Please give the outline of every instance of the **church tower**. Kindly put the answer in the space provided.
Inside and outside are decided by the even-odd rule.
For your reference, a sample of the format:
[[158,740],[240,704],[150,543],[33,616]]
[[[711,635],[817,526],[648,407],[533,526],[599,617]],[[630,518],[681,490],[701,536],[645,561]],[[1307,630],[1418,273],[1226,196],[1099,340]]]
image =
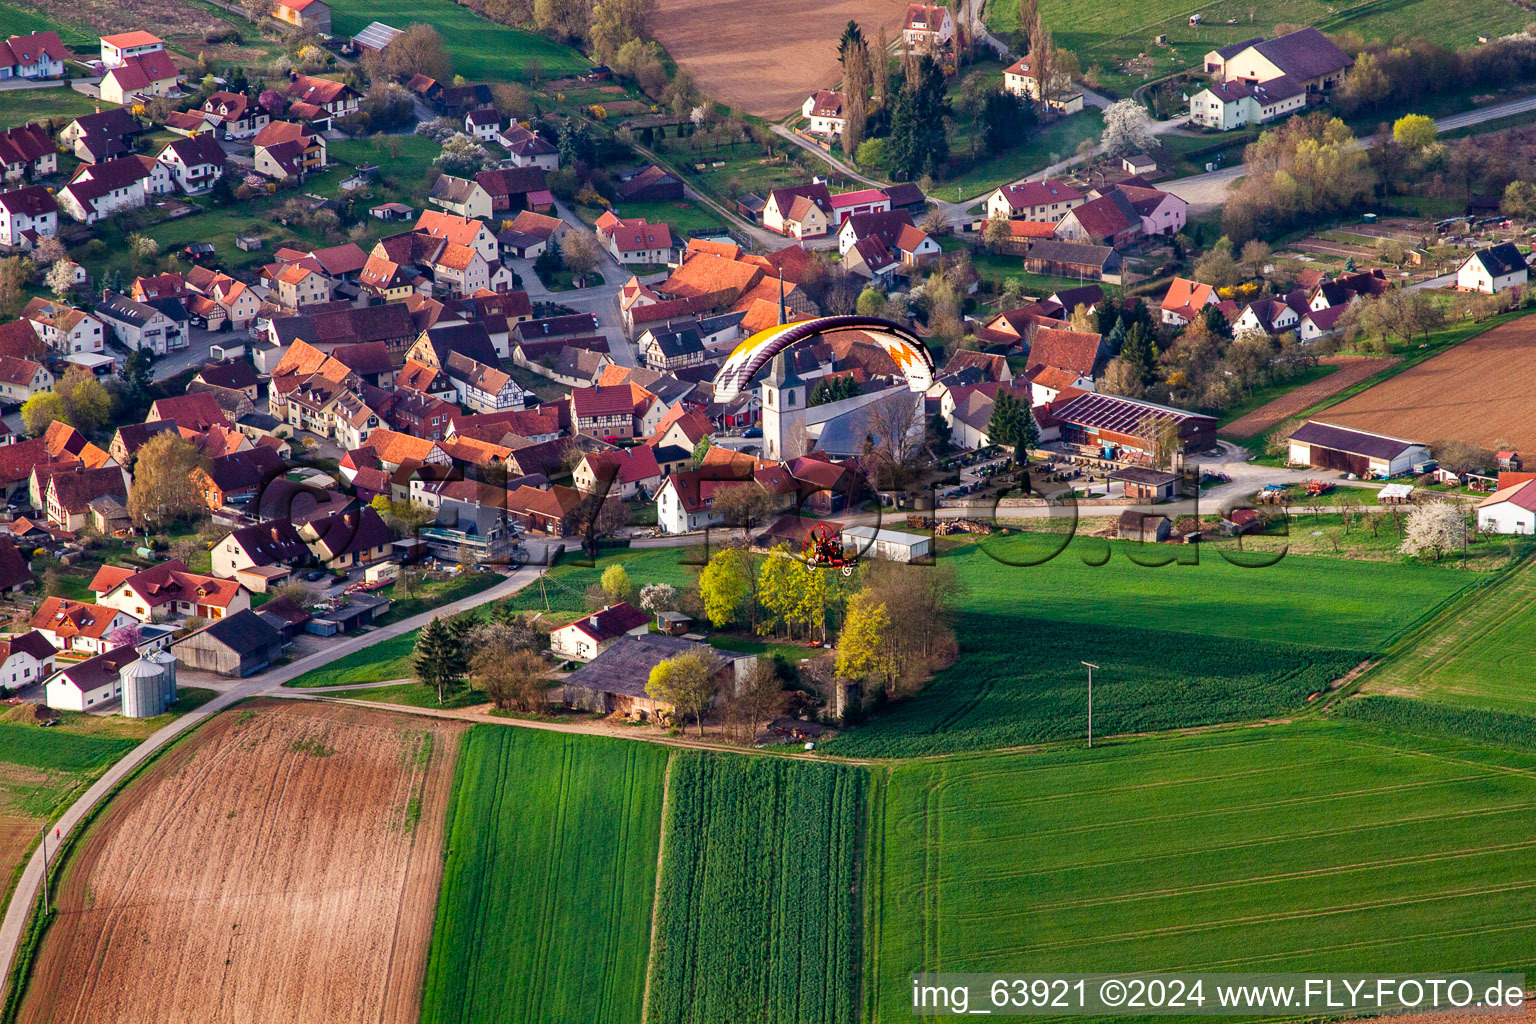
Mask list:
[[780,352],[774,356],[769,373],[760,386],[764,445],[763,458],[782,460],[803,455],[803,437],[806,412],[806,383],[789,368],[786,353]]

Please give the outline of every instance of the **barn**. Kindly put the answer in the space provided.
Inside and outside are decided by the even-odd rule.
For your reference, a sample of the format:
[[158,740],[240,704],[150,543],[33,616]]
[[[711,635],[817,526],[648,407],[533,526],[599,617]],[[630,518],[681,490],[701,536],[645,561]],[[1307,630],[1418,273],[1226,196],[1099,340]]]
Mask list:
[[1310,419],[1288,437],[1290,463],[1354,474],[1362,478],[1386,478],[1410,472],[1430,461],[1430,448],[1425,444],[1391,436],[1347,428]]
[[1069,444],[1149,455],[1157,445],[1154,435],[1169,420],[1176,425],[1181,449],[1186,454],[1210,450],[1217,446],[1215,418],[1201,414],[1122,396],[1085,392],[1068,387],[1048,406],[1050,418],[1059,426],[1061,439]]
[[199,669],[230,677],[244,677],[263,670],[281,657],[283,644],[282,634],[252,610],[246,609],[216,621],[206,627],[173,643],[171,649],[178,662],[191,669]]
[[[621,635],[590,662],[568,675],[563,682],[564,701],[572,707],[603,714],[618,713],[642,721],[670,717],[675,709],[669,704],[652,698],[645,690],[652,669],[663,661],[682,653],[702,649],[696,641],[662,634]],[[722,692],[731,693],[734,684],[743,681],[756,664],[756,655],[721,651],[712,651],[721,661]]]
[[932,537],[866,526],[847,527],[843,532],[845,544],[851,546],[862,557],[868,555],[882,560],[906,563],[918,562],[932,555]]

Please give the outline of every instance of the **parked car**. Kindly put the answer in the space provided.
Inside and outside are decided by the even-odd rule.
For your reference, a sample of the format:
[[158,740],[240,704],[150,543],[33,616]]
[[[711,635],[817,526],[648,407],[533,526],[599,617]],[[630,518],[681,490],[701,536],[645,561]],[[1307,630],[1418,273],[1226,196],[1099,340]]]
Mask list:
[[752,427],[745,430],[742,435],[745,438],[761,438],[763,435],[763,430],[759,427]]
[[330,574],[322,570],[316,570],[305,574],[304,579],[309,582],[317,582],[326,579]]

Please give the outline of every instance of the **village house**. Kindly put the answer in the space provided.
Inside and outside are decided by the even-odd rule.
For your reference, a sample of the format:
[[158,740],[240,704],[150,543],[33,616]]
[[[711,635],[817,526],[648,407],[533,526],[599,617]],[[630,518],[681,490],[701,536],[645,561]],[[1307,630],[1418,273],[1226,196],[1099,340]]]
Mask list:
[[772,190],[769,195],[763,213],[763,227],[796,238],[820,237],[828,232],[831,226],[832,209],[830,192],[825,183],[818,181],[810,184]]
[[[563,699],[571,707],[599,714],[621,714],[632,721],[671,722],[677,711],[672,704],[652,698],[645,689],[652,668],[664,661],[685,652],[707,650],[696,641],[676,636],[654,634],[619,636],[591,661],[570,674],[563,680]],[[758,655],[709,650],[718,665],[717,680],[720,693],[730,694],[755,670]]]
[[250,607],[249,594],[234,581],[190,572],[182,561],[172,559],[147,569],[137,570],[111,565],[101,566],[89,586],[101,606],[120,610],[143,624],[194,615],[205,619],[218,619]]
[[673,259],[673,240],[669,226],[664,223],[650,224],[643,218],[620,218],[611,210],[607,210],[596,220],[595,228],[598,239],[613,258],[621,264],[665,264]]
[[514,121],[509,126],[496,133],[495,141],[507,151],[514,167],[537,167],[543,170],[556,170],[560,166],[558,149],[535,132]]
[[226,139],[246,139],[254,136],[271,122],[270,112],[246,95],[221,90],[213,93],[202,103],[201,110],[210,117]]
[[289,101],[287,114],[301,120],[317,131],[325,131],[333,126],[333,121],[355,114],[359,108],[359,93],[345,83],[306,75],[290,73],[289,80],[282,90]]
[[844,113],[845,95],[841,91],[819,90],[808,97],[802,105],[802,116],[809,120],[808,133],[829,137],[841,136],[846,125],[846,117]]
[[988,217],[1000,217],[1005,219],[1057,223],[1069,211],[1086,202],[1087,196],[1057,179],[1040,180],[1001,186],[988,196],[986,210]]
[[686,197],[682,180],[659,165],[652,164],[635,171],[622,174],[616,188],[621,201],[638,202],[666,202],[681,201]]
[[688,323],[672,329],[647,329],[637,341],[636,348],[648,368],[664,371],[668,371],[704,364],[706,353],[702,337],[697,329]]
[[605,387],[573,388],[570,395],[571,420],[574,431],[600,438],[645,436],[653,432],[665,410],[665,405],[649,392],[633,383]]
[[103,323],[91,314],[70,306],[41,298],[32,298],[22,309],[21,318],[30,323],[37,334],[50,349],[66,356],[79,353],[100,354],[105,349]]
[[831,213],[829,219],[829,229],[834,231],[854,215],[889,212],[891,208],[890,199],[883,190],[876,188],[870,188],[831,195],[830,200]]
[[1225,131],[1252,123],[1263,123],[1305,108],[1310,97],[1335,89],[1355,62],[1316,28],[1308,27],[1271,40],[1250,39],[1206,53],[1204,67],[1213,84],[1190,97],[1189,106],[1192,123]]
[[379,561],[388,556],[395,538],[393,533],[374,509],[362,505],[308,521],[299,526],[298,532],[308,545],[318,563],[329,570],[343,570]]
[[136,301],[119,293],[107,291],[95,308],[95,314],[108,327],[119,342],[130,349],[141,349],[158,356],[187,347],[189,339],[188,319],[185,313],[175,316],[168,314],[166,309],[177,310],[181,306],[174,300],[157,300],[157,305]]
[[36,394],[52,391],[55,381],[54,376],[42,362],[8,355],[0,355],[0,405],[20,405]]
[[[40,124],[29,123],[0,132],[0,165],[6,182],[18,181],[29,176],[34,179],[49,176],[57,171],[57,151],[50,133]],[[3,44],[0,44],[0,60],[3,60]]]
[[1476,510],[1478,530],[1483,533],[1536,535],[1536,480],[1527,479],[1497,490],[1479,503]]
[[1528,268],[1525,258],[1511,241],[1477,251],[1462,261],[1456,272],[1456,285],[1459,290],[1494,294],[1512,287],[1525,284],[1528,279]]
[[211,511],[247,502],[256,496],[259,488],[283,473],[287,468],[284,461],[273,448],[258,445],[210,459],[205,467],[200,466],[192,471],[191,478],[203,497],[204,503]]
[[139,658],[138,652],[131,647],[122,647],[76,663],[66,665],[52,676],[45,685],[45,702],[49,708],[72,711],[86,711],[119,699],[121,695],[120,669]]
[[645,497],[656,492],[662,481],[662,472],[652,447],[642,445],[626,449],[585,453],[573,470],[573,484],[584,494],[603,492],[606,496],[629,500]]
[[494,142],[500,133],[500,114],[493,108],[479,108],[468,112],[464,117],[464,133],[479,142]]
[[137,30],[100,38],[100,59],[103,66],[108,69],[122,66],[129,58],[155,52],[164,52],[164,41],[146,31]]
[[54,30],[24,35],[11,35],[4,43],[0,43],[0,80],[11,78],[37,79],[58,78],[64,74],[64,62],[70,59],[70,53]]
[[1118,189],[1111,189],[1105,193],[1089,200],[1067,212],[1057,224],[1054,234],[1058,240],[1119,248],[1130,245],[1143,235],[1143,226],[1141,215],[1124,192]]
[[272,17],[289,25],[304,31],[328,35],[332,32],[331,7],[325,0],[275,0],[271,7]]
[[1212,286],[1175,276],[1160,305],[1161,323],[1177,326],[1185,326],[1202,314],[1205,307],[1218,305],[1220,300]]
[[43,680],[53,674],[57,651],[50,641],[37,630],[32,630],[24,634],[0,637],[0,684],[14,693],[34,682]]
[[169,53],[162,48],[125,57],[121,64],[110,69],[99,83],[100,98],[105,102],[126,105],[149,98],[173,95],[177,93],[181,77]]
[[147,156],[129,155],[81,165],[71,180],[56,196],[60,208],[82,223],[93,224],[121,211],[142,208],[147,204],[149,196],[168,193],[175,189],[170,168]]
[[928,52],[937,52],[949,46],[955,38],[955,24],[949,8],[943,5],[909,4],[902,31],[903,42],[908,48]]
[[53,194],[41,186],[34,185],[0,193],[0,245],[12,246],[25,250],[32,250],[40,239],[57,237],[58,229],[58,207]]
[[101,496],[111,495],[126,504],[127,492],[123,471],[115,466],[87,469],[81,463],[72,468],[50,474],[43,502],[48,524],[73,533],[83,528],[88,520],[90,503]]
[[76,157],[84,163],[97,163],[130,153],[133,138],[145,131],[145,127],[126,109],[115,107],[79,117],[69,122],[58,134],[60,144],[70,148]]
[[1003,90],[1022,98],[1042,105],[1055,112],[1068,115],[1080,112],[1085,104],[1082,92],[1073,89],[1070,75],[1058,72],[1051,74],[1050,90],[1042,90],[1040,86],[1040,72],[1036,62],[1027,55],[1004,69]]
[[293,122],[283,121],[272,121],[256,133],[252,141],[254,149],[254,170],[259,174],[279,181],[294,178],[301,180],[306,176],[326,167],[328,162],[325,138],[321,135]]
[[608,605],[550,633],[550,650],[558,657],[588,662],[607,649],[621,636],[643,636],[649,633],[650,618],[645,614],[625,601],[614,605]]
[[30,629],[39,633],[55,650],[99,654],[121,645],[107,640],[107,634],[119,629],[138,625],[138,620],[121,609],[59,597],[49,597],[44,599],[29,621]]
[[210,134],[172,140],[157,154],[156,161],[169,167],[176,185],[186,194],[202,194],[210,191],[224,172],[226,157],[223,149]]

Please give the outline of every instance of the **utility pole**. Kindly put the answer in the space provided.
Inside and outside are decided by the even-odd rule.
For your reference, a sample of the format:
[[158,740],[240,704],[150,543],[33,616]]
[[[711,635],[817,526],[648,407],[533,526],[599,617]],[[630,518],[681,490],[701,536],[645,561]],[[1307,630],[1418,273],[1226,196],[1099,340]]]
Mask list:
[[1093,708],[1092,685],[1092,676],[1093,670],[1100,667],[1095,664],[1082,661],[1080,663],[1088,668],[1088,747],[1092,748],[1093,724]]

